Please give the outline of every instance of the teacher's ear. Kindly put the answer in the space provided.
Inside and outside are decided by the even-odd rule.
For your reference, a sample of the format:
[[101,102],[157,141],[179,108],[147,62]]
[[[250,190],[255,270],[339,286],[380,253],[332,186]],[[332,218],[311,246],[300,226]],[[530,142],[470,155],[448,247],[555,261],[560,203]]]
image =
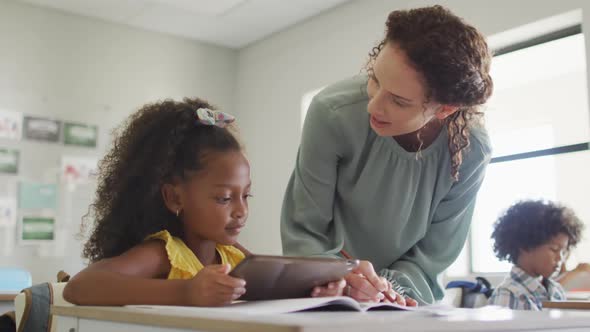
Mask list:
[[446,105],[441,105],[437,111],[436,110],[435,116],[440,120],[442,120],[446,118],[456,112],[459,108],[458,106]]

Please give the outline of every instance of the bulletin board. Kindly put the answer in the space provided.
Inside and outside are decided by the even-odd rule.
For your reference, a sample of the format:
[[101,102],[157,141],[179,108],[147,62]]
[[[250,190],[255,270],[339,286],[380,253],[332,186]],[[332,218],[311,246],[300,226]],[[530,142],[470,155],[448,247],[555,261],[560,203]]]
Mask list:
[[21,248],[32,248],[38,255],[59,257],[64,256],[68,243],[72,237],[73,230],[79,230],[83,216],[87,213],[95,193],[98,156],[99,127],[93,124],[72,122],[65,119],[46,118],[22,113],[17,111],[0,109],[0,256],[9,256]]

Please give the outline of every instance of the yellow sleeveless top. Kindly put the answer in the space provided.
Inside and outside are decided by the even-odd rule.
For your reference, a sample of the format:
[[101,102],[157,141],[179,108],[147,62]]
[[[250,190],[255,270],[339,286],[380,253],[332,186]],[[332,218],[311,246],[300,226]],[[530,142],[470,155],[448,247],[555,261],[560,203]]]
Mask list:
[[[147,237],[146,240],[153,239],[158,239],[164,241],[169,261],[170,261],[171,269],[167,279],[192,279],[198,272],[204,268],[203,264],[199,260],[196,256],[186,245],[181,239],[172,236],[167,230],[163,230]],[[244,253],[232,246],[228,246],[217,244],[216,249],[220,256],[222,264],[228,264],[233,268],[241,261],[245,258]]]

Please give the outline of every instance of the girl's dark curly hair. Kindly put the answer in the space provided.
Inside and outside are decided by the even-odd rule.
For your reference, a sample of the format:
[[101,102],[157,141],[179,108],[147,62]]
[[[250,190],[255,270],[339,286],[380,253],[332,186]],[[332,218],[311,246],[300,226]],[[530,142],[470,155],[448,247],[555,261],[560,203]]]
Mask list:
[[583,224],[571,209],[551,202],[530,200],[518,202],[507,209],[494,225],[494,230],[491,237],[494,241],[494,252],[498,258],[516,264],[520,251],[533,249],[548,242],[560,233],[567,235],[569,239],[568,244],[568,249],[576,246],[580,239],[583,228]]
[[449,140],[448,145],[451,155],[451,176],[458,181],[459,169],[463,159],[462,152],[469,147],[469,128],[476,118],[482,118],[477,106],[484,104],[493,92],[493,82],[489,73],[491,60],[491,55],[484,37],[480,32],[442,6],[436,6],[407,10],[394,11],[389,14],[386,24],[386,37],[370,51],[366,69],[371,76],[373,65],[378,55],[385,45],[389,43],[394,44],[406,53],[406,55],[416,70],[423,75],[427,86],[427,101],[433,101],[447,105],[456,106],[460,109],[446,119]]
[[187,171],[196,171],[204,168],[203,154],[215,151],[241,150],[241,146],[234,135],[228,129],[197,124],[196,119],[196,110],[200,108],[214,109],[208,102],[198,99],[184,99],[182,103],[170,100],[146,105],[130,116],[115,134],[114,146],[99,163],[98,187],[95,200],[85,221],[92,217],[95,226],[82,254],[92,262],[119,255],[143,241],[147,235],[166,229],[174,236],[182,237],[182,226],[180,220],[165,206],[161,192],[161,185],[179,180],[186,181],[188,176]]

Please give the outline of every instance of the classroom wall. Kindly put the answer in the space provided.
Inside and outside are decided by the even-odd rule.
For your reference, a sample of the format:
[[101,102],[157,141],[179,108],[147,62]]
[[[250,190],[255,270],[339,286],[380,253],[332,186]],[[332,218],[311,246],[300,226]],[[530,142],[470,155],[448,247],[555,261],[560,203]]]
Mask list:
[[[98,147],[94,149],[66,147],[61,144],[52,144],[27,141],[15,142],[0,139],[0,147],[13,147],[21,150],[20,176],[0,176],[0,194],[14,191],[18,179],[49,181],[55,180],[61,154],[101,157],[110,143],[109,132],[129,114],[144,103],[164,98],[180,98],[186,96],[204,96],[224,109],[233,107],[235,93],[236,51],[199,42],[141,30],[93,19],[36,7],[12,1],[0,0],[0,109],[19,111],[27,114],[98,125],[100,130]],[[73,237],[79,230],[80,217],[93,196],[93,185],[83,186],[83,195],[70,195],[61,200],[72,198],[76,215],[68,225],[67,241],[61,244],[63,248],[40,250],[34,247],[6,243],[4,235],[0,235],[0,266],[13,266],[24,267],[33,273],[33,283],[54,279],[58,268],[74,273],[82,267],[79,242]],[[14,245],[13,250],[5,248]]]
[[[383,35],[385,18],[391,10],[437,4],[445,5],[489,36],[555,15],[581,8],[586,13],[590,8],[590,3],[581,0],[547,1],[528,0],[516,1],[507,0],[487,1],[455,0],[427,1],[362,0],[349,3],[281,32],[241,50],[238,55],[236,107],[252,167],[254,197],[251,202],[249,223],[240,240],[253,251],[277,254],[281,252],[280,235],[280,211],[284,191],[293,167],[300,138],[300,105],[303,94],[359,72],[364,64],[369,50]],[[571,183],[579,183],[579,188],[588,188],[588,177],[579,178],[579,173],[571,173]],[[590,27],[590,19],[587,15],[582,22],[584,31]],[[576,204],[586,207],[580,200],[588,196],[581,192]],[[586,48],[589,49],[590,38],[586,38]],[[580,216],[590,221],[589,214]],[[587,239],[590,233],[586,232]]]
[[[254,252],[277,254],[281,253],[279,221],[283,193],[292,170],[300,137],[300,106],[302,94],[362,71],[368,50],[382,37],[386,15],[392,10],[441,3],[479,28],[488,36],[554,15],[580,8],[587,11],[590,5],[581,0],[546,1],[526,0],[515,1],[497,0],[493,2],[464,0],[427,1],[359,0],[338,7],[238,51],[69,14],[6,0],[0,1],[0,109],[10,109],[30,114],[99,125],[100,131],[99,146],[92,150],[23,141],[19,142],[0,141],[0,147],[16,147],[21,149],[21,177],[36,179],[46,178],[48,165],[57,167],[62,153],[102,157],[109,144],[108,132],[143,102],[166,97],[203,96],[236,114],[251,163],[255,197],[251,200],[249,224],[243,232],[240,241]],[[64,257],[40,256],[37,249],[15,245],[13,252],[7,256],[0,253],[0,266],[21,266],[32,271],[35,282],[52,280],[58,267],[74,273],[82,267],[79,242],[72,240],[67,243]],[[0,193],[9,185],[15,181],[13,177],[0,176]],[[578,183],[580,188],[590,188],[590,183],[582,183],[572,171],[572,183]],[[78,224],[72,224],[70,238],[78,231]],[[582,20],[584,30],[590,24],[588,17]]]

